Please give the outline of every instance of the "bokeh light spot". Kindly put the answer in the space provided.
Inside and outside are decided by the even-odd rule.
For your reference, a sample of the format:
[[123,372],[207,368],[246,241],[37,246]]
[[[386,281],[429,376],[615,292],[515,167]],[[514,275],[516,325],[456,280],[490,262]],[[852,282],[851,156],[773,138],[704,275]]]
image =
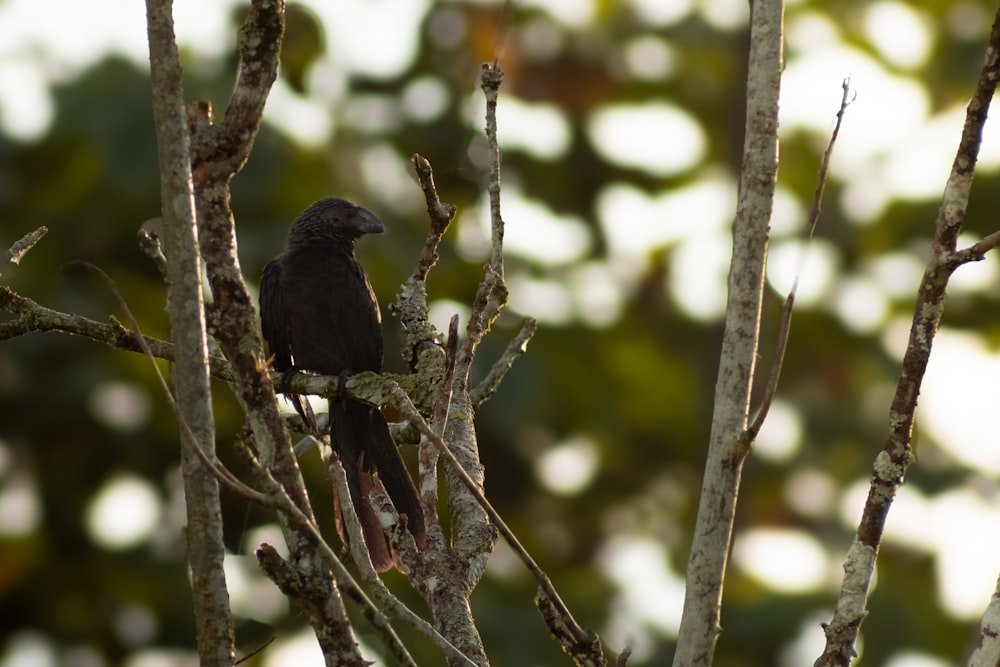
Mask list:
[[572,286],[578,313],[583,322],[594,327],[609,326],[617,322],[625,306],[625,297],[621,285],[608,265],[602,262],[589,262],[574,268],[568,280]]
[[708,24],[722,31],[731,31],[747,26],[749,19],[749,4],[738,0],[700,0],[699,11]]
[[508,276],[509,302],[511,309],[522,314],[553,325],[566,325],[572,320],[573,312],[572,303],[566,286],[551,280],[532,279],[524,275],[515,275]]
[[152,486],[145,480],[138,477],[124,475],[110,480],[100,489],[87,508],[86,521],[89,536],[98,544],[109,549],[125,549],[136,545],[147,539],[153,532],[161,512],[161,503]]
[[147,391],[133,383],[115,381],[102,384],[93,392],[90,402],[91,412],[98,421],[111,428],[122,431],[135,431],[145,425],[151,414],[151,404]]
[[754,449],[763,459],[775,462],[787,461],[796,454],[800,446],[802,434],[802,426],[800,418],[793,408],[783,401],[779,399],[773,402],[767,416],[755,442]]
[[[517,149],[542,160],[553,160],[564,156],[569,149],[570,141],[570,128],[564,113],[554,105],[539,103],[535,104],[524,102],[508,96],[497,110],[497,124],[504,129],[499,141],[505,150]],[[485,112],[478,114],[475,123],[480,125]]]
[[682,20],[692,11],[694,0],[629,0],[629,3],[643,22],[649,25],[660,27],[674,24]]
[[803,593],[818,590],[825,582],[829,566],[826,550],[817,540],[804,532],[780,529],[753,529],[737,535],[733,548],[734,563],[772,590],[788,593]]
[[796,296],[796,304],[802,306],[814,305],[824,300],[832,285],[839,261],[839,248],[824,239],[814,238],[806,247],[801,240],[788,240],[776,242],[768,253],[767,272],[768,281],[778,294],[787,295],[798,275],[798,290]]
[[402,94],[402,102],[403,110],[410,119],[419,122],[429,122],[435,120],[441,116],[447,108],[450,100],[450,95],[444,83],[438,77],[419,77],[407,84]]
[[276,621],[289,611],[287,599],[271,581],[262,575],[255,556],[243,556],[227,553],[224,560],[225,577],[229,591],[231,608],[234,614],[240,617],[267,623]]
[[0,666],[5,667],[55,667],[57,663],[56,651],[50,640],[37,631],[29,630],[22,630],[7,637],[0,656]]
[[607,630],[609,640],[621,645],[634,640],[636,647],[634,658],[642,660],[642,649],[650,650],[647,639],[641,631],[643,626],[651,627],[666,637],[675,637],[679,627],[684,595],[684,581],[672,570],[669,554],[659,542],[653,539],[630,536],[618,536],[607,542],[597,556],[598,567],[618,589],[617,598],[614,602],[612,620]]
[[714,321],[722,317],[725,311],[727,295],[727,280],[731,250],[731,243],[728,235],[720,233],[714,235],[698,237],[683,242],[672,253],[668,286],[670,294],[679,307],[689,316],[699,321]]
[[591,143],[599,154],[608,161],[620,166],[639,169],[656,176],[676,175],[696,166],[704,156],[707,144],[704,130],[696,118],[686,111],[672,104],[656,102],[657,103],[608,105],[592,114],[587,123],[587,132]]
[[118,636],[125,644],[134,646],[146,643],[154,637],[158,629],[158,622],[155,616],[148,607],[137,604],[127,604],[116,610],[113,616],[113,625]]
[[889,1],[881,1],[870,4],[865,13],[864,23],[866,36],[882,57],[894,66],[910,69],[919,67],[925,63],[933,49],[933,32],[929,21],[912,6],[901,2]]
[[669,78],[674,72],[677,66],[677,58],[673,50],[666,41],[657,37],[645,36],[633,40],[624,45],[622,54],[625,66],[629,73],[634,77],[641,80],[663,80]]
[[855,277],[846,277],[837,282],[834,291],[832,302],[832,309],[847,329],[862,334],[874,332],[881,327],[889,313],[889,305],[887,297],[878,284],[868,279]]
[[[504,203],[503,217],[505,222],[504,237],[504,250],[514,254],[547,265],[567,264],[581,259],[589,249],[591,244],[590,232],[584,222],[575,216],[557,214],[539,200],[526,198],[514,189],[508,189]],[[489,227],[488,208],[483,202],[481,222],[485,233]]]
[[792,509],[803,516],[816,519],[830,516],[835,509],[836,491],[836,485],[833,479],[823,471],[805,468],[792,473],[787,482],[784,489],[784,496]]
[[917,420],[943,449],[962,463],[993,474],[1000,474],[1000,450],[997,446],[996,429],[996,407],[1000,401],[1000,355],[988,350],[979,337],[941,327],[937,334],[924,379],[917,411]]
[[0,536],[13,537],[24,535],[36,530],[41,520],[42,513],[40,500],[34,480],[26,472],[5,477],[0,485]]
[[575,436],[553,447],[540,456],[535,465],[536,474],[543,485],[552,492],[562,495],[575,495],[587,487],[596,473],[599,460],[599,451],[593,441],[583,436]]

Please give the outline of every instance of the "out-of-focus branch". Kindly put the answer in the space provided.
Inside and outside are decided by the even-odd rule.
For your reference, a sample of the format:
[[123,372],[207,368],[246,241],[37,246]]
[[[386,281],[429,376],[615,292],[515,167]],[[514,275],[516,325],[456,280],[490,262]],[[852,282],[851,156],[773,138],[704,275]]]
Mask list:
[[[897,490],[913,460],[912,431],[917,400],[930,356],[932,343],[943,314],[946,287],[952,273],[962,262],[975,258],[972,254],[956,252],[957,239],[965,218],[983,129],[1000,74],[1000,10],[998,10],[987,47],[985,61],[974,93],[969,103],[960,143],[945,188],[935,227],[931,256],[920,283],[907,347],[902,364],[902,370],[890,408],[888,437],[874,464],[870,488],[856,536],[845,563],[845,575],[832,620],[825,627],[826,647],[815,663],[816,667],[847,666],[856,655],[855,647],[860,627],[867,613],[866,609],[871,580],[888,512]],[[984,633],[989,629],[984,618]]]
[[[171,0],[147,0],[147,31],[150,55],[153,114],[158,148],[164,240],[171,259],[166,266],[167,308],[176,355],[173,378],[181,420],[187,424],[199,449],[214,457],[215,437],[198,242],[192,196],[190,145],[185,119],[179,55],[174,34]],[[187,447],[182,447],[182,466],[188,522],[187,537],[200,664],[228,667],[234,660],[233,626],[223,564],[224,554],[222,515],[218,482],[212,470]]]
[[698,667],[711,665],[718,635],[722,593],[743,463],[750,450],[741,436],[747,428],[750,394],[755,370],[769,226],[777,172],[778,137],[777,130],[783,32],[783,0],[756,0],[752,4],[746,102],[746,126],[736,219],[732,228],[733,248],[728,281],[728,299],[707,458],[696,523],[686,574],[686,593],[673,664],[678,667]]
[[0,275],[3,275],[10,267],[18,265],[24,256],[48,231],[48,227],[42,226],[37,229],[25,235],[11,246],[0,259]]

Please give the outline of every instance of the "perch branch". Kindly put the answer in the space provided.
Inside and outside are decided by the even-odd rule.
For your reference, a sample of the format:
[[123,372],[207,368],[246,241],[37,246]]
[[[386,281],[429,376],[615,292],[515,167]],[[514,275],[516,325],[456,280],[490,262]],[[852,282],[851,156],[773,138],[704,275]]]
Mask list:
[[[57,332],[80,336],[114,348],[143,354],[143,345],[139,341],[136,334],[112,317],[110,323],[103,323],[78,315],[62,312],[42,306],[0,284],[0,309],[18,316],[13,320],[0,324],[0,341],[33,332]],[[176,346],[171,342],[142,335],[142,342],[148,347],[155,358],[171,361],[176,360]],[[235,382],[235,376],[229,363],[225,358],[214,356],[209,358],[212,376],[227,382]]]

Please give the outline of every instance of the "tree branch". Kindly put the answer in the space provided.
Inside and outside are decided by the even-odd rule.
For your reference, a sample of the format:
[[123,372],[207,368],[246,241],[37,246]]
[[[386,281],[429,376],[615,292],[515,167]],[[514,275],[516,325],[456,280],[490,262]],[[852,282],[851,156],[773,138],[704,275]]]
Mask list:
[[856,535],[845,565],[845,576],[832,620],[825,627],[826,647],[815,663],[816,667],[847,666],[856,654],[854,646],[865,615],[870,585],[887,515],[896,492],[913,460],[911,441],[917,399],[930,355],[932,343],[944,311],[945,291],[952,272],[961,264],[961,254],[956,252],[957,239],[964,221],[983,129],[990,103],[1000,77],[1000,10],[998,10],[986,51],[985,61],[975,91],[969,104],[960,142],[944,192],[936,223],[931,255],[920,283],[909,339],[889,416],[889,432],[884,446],[875,459],[870,489]]
[[764,422],[776,395],[779,380],[790,330],[792,313],[800,279],[803,272],[808,249],[818,223],[824,190],[826,184],[830,158],[847,108],[853,101],[848,99],[849,93],[849,80],[845,79],[842,83],[843,94],[839,110],[836,115],[837,120],[826,149],[822,157],[804,242],[792,287],[783,305],[777,340],[776,349],[768,382],[757,413],[751,425],[743,434],[743,446],[748,447],[752,445]]
[[470,395],[473,405],[477,409],[494,395],[498,389],[500,384],[516,360],[526,352],[527,346],[537,329],[537,320],[530,318],[524,322],[518,334],[510,341],[503,354],[493,364],[487,374],[476,387],[471,390]]
[[[215,455],[215,436],[198,243],[192,197],[190,146],[184,114],[179,55],[174,35],[171,0],[147,0],[147,27],[150,55],[153,110],[157,140],[161,188],[161,205],[166,246],[171,259],[166,268],[167,290],[167,309],[176,355],[173,377],[179,413],[190,429],[196,446],[210,457]],[[188,447],[182,447],[182,463],[188,524],[187,537],[200,664],[227,667],[234,661],[234,636],[223,564],[224,554],[222,515],[218,483],[214,474]]]
[[710,666],[718,634],[722,593],[743,463],[750,449],[740,440],[746,428],[757,350],[769,225],[777,172],[777,122],[782,60],[783,6],[782,0],[757,0],[752,3],[747,88],[746,130],[736,219],[732,229],[733,249],[728,282],[729,291],[707,459],[694,535],[687,569],[685,600],[673,664],[678,667]]
[[218,314],[214,335],[231,363],[236,377],[235,390],[244,406],[252,432],[268,474],[279,481],[295,509],[295,515],[287,508],[278,515],[290,552],[289,564],[308,584],[296,589],[301,595],[296,599],[305,609],[329,664],[365,664],[330,572],[346,573],[342,567],[330,569],[315,557],[316,541],[305,528],[314,522],[305,487],[277,403],[263,351],[254,303],[240,270],[229,188],[230,181],[246,161],[261,123],[261,116],[270,88],[276,77],[284,25],[284,0],[255,0],[239,34],[240,67],[239,77],[221,126],[213,124],[212,109],[207,103],[190,105],[187,110],[193,142],[193,177],[201,249]]

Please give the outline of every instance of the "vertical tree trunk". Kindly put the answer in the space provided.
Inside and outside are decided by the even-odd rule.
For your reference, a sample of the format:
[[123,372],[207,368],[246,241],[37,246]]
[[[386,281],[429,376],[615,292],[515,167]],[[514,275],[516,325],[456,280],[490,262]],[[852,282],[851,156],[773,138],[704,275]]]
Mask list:
[[[177,404],[196,440],[207,454],[214,455],[215,443],[199,250],[194,209],[189,140],[185,115],[178,52],[174,35],[171,0],[147,0],[147,22],[151,69],[153,109],[159,155],[162,210],[168,287],[167,308],[170,320],[170,334],[176,350],[173,377]],[[182,446],[182,464],[187,512],[188,559],[191,571],[198,650],[201,666],[231,666],[234,660],[233,629],[223,565],[224,552],[222,519],[218,483],[213,473],[204,466],[189,447]]]
[[733,248],[728,285],[729,291],[709,447],[695,531],[686,576],[686,592],[674,666],[710,665],[720,630],[719,619],[723,586],[743,462],[750,449],[743,437],[747,424],[757,348],[769,227],[778,164],[777,121],[782,55],[783,0],[758,0],[752,4],[745,138],[737,213],[732,232]]

